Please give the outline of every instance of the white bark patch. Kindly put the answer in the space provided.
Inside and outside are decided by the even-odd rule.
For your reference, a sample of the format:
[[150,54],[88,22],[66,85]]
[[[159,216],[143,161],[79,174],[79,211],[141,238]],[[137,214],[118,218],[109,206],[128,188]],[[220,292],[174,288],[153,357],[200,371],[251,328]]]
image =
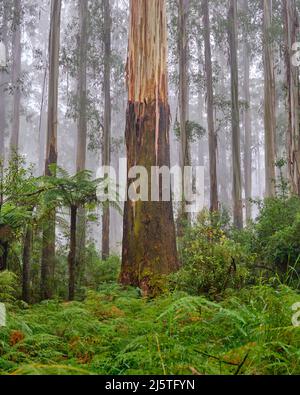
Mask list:
[[5,327],[6,325],[6,308],[4,304],[2,303],[0,303],[0,327]]

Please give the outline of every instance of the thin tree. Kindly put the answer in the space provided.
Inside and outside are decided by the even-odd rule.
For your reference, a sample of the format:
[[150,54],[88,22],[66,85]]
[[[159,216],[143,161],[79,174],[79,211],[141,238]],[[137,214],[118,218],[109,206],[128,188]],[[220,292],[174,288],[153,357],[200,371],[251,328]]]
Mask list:
[[[111,160],[111,111],[112,113],[111,104],[111,36],[112,22],[110,4],[110,0],[103,0],[104,12],[104,122],[103,139],[102,162],[102,166],[110,166]],[[109,206],[103,207],[102,226],[102,259],[105,260],[109,257],[110,249],[110,210]]]
[[240,125],[239,102],[239,79],[238,72],[237,49],[237,0],[230,0],[228,17],[229,39],[230,58],[231,80],[231,92],[232,112],[231,110],[232,118],[232,152],[233,174],[233,209],[234,225],[240,230],[243,226],[243,216],[242,193],[241,159],[240,140]]
[[264,75],[264,116],[265,138],[265,175],[266,189],[265,193],[266,197],[271,197],[275,195],[275,144],[276,122],[275,99],[275,85],[274,64],[273,47],[271,34],[272,22],[272,0],[263,0],[263,33],[264,49],[263,53]]
[[[244,29],[243,36],[243,57],[244,79],[244,85],[243,87],[246,106],[244,113],[244,131],[245,135],[244,144],[244,167],[245,189],[246,211],[246,218],[248,222],[250,220],[252,215],[251,210],[252,186],[252,130],[251,107],[250,82],[250,51],[249,38],[247,33]],[[248,0],[243,0],[243,10],[247,19],[249,14]]]
[[21,29],[22,11],[21,0],[14,0],[13,11],[13,23],[12,27],[13,31],[12,44],[12,56],[13,60],[12,71],[13,101],[13,108],[12,125],[10,143],[10,147],[11,153],[17,152],[19,145],[20,118],[21,91]]
[[295,0],[283,0],[283,7],[285,31],[285,53],[286,73],[287,95],[288,122],[287,135],[288,168],[288,174],[293,193],[300,195],[300,152],[299,119],[300,102],[299,101],[299,69],[292,64],[292,60],[294,55],[293,46],[297,41],[297,32],[299,28],[299,18]]
[[[4,161],[5,157],[5,141],[6,119],[6,100],[5,93],[7,78],[7,72],[4,67],[2,70],[0,66],[0,160]],[[4,46],[5,52],[7,52],[8,32],[7,26],[8,12],[8,6],[6,1],[3,1],[1,9],[2,11],[2,23],[0,33],[0,40]]]
[[[179,26],[178,31],[178,45],[179,67],[179,102],[180,124],[180,156],[182,172],[183,173],[186,166],[190,166],[190,152],[189,148],[188,123],[188,110],[189,106],[188,99],[188,39],[187,25],[188,17],[188,12],[190,4],[190,0],[179,0],[178,17],[178,22]],[[182,191],[183,197],[181,210],[179,218],[180,222],[185,222],[189,220],[186,212],[186,205],[184,193],[184,179],[182,185]],[[182,223],[179,223],[179,234],[182,234]]]
[[[78,112],[77,137],[77,144],[76,167],[78,173],[86,169],[87,136],[87,56],[88,34],[88,0],[78,0],[79,22],[79,58],[78,81],[78,103],[79,107]],[[84,256],[86,236],[86,220],[85,211],[83,207],[78,208],[77,223],[77,249],[76,253],[77,257],[76,259],[78,268],[84,260]]]
[[214,105],[213,82],[211,51],[210,27],[209,4],[208,0],[203,0],[202,6],[203,8],[203,22],[204,30],[205,52],[205,67],[206,73],[207,95],[207,120],[208,126],[209,148],[210,177],[210,210],[213,212],[217,212],[219,208],[218,195],[217,170],[217,137],[215,132],[214,119]]
[[[58,114],[58,97],[59,63],[60,39],[61,9],[61,0],[51,0],[51,19],[50,26],[49,49],[49,77],[48,100],[48,111],[47,134],[45,170],[45,175],[48,176],[52,175],[49,165],[57,164],[57,136]],[[52,286],[54,273],[55,255],[55,211],[53,211],[48,222],[45,226],[43,232],[42,262],[41,263],[41,295],[42,299],[49,299],[52,295]]]
[[[126,139],[128,163],[128,170],[134,166],[144,166],[150,176],[152,166],[170,166],[169,126],[170,116],[170,111],[168,99],[167,44],[167,28],[165,0],[130,0],[130,26],[127,71],[129,97],[127,110]],[[178,266],[176,247],[175,228],[173,216],[172,201],[161,201],[162,191],[162,185],[159,186],[160,201],[128,200],[125,204],[121,280],[122,284],[138,286],[144,294],[151,294],[160,275],[166,275],[176,270]],[[128,177],[128,187],[136,191],[135,180]]]

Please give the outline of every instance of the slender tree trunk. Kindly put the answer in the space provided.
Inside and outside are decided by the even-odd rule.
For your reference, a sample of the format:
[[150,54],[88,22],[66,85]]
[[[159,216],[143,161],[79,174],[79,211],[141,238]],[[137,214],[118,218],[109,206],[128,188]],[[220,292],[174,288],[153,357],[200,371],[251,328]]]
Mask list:
[[[6,120],[6,98],[5,91],[7,79],[7,71],[0,68],[0,160],[4,164],[5,156],[5,142]],[[2,13],[3,15],[0,39],[4,45],[6,49],[6,54],[7,52],[7,5],[6,1],[3,1],[2,8]]]
[[[87,55],[88,33],[87,29],[88,27],[88,0],[79,0],[79,22],[80,28],[79,37],[79,61],[78,84],[79,118],[78,116],[77,135],[77,156],[76,165],[77,173],[86,169],[87,134]],[[78,211],[78,216],[77,221],[78,225],[77,230],[77,256],[76,260],[78,269],[82,267],[85,257],[86,229],[86,217],[84,208],[80,208]]]
[[26,230],[23,251],[23,258],[22,279],[22,298],[24,302],[30,303],[30,276],[31,260],[32,238],[32,229],[31,225],[28,225]]
[[4,271],[8,269],[7,261],[8,257],[9,243],[6,241],[0,240],[0,272]]
[[14,0],[13,21],[13,29],[12,50],[13,62],[12,73],[13,97],[13,114],[11,134],[10,147],[11,153],[18,152],[19,144],[20,117],[21,90],[21,27],[22,13],[21,0]]
[[275,154],[276,113],[275,108],[275,80],[274,71],[273,48],[271,40],[272,14],[272,0],[264,0],[263,3],[264,7],[263,20],[264,53],[263,59],[264,67],[264,112],[265,134],[265,165],[266,187],[266,197],[271,197],[275,195]]
[[233,209],[234,225],[239,229],[243,228],[243,216],[242,193],[241,161],[240,138],[240,126],[239,103],[238,89],[239,87],[237,54],[237,0],[230,0],[229,17],[229,40],[230,56],[231,78],[232,115],[232,150],[233,172]]
[[[58,113],[58,91],[59,69],[60,32],[61,12],[61,0],[52,0],[51,7],[51,20],[49,46],[49,72],[48,105],[47,141],[46,151],[45,172],[46,176],[52,175],[49,166],[53,164],[57,164],[57,135]],[[55,211],[53,211],[47,223],[44,227],[41,272],[41,295],[42,299],[47,299],[51,298],[52,294],[55,259]]]
[[[219,139],[219,143],[218,145],[220,158],[218,167],[220,186],[220,199],[221,205],[227,209],[231,206],[230,190],[231,183],[230,181],[231,177],[230,172],[228,161],[228,144],[227,140],[226,131],[221,127],[221,123],[224,116],[224,114],[221,109],[216,107],[215,118],[218,122],[217,129],[217,135]],[[225,72],[224,68],[220,69],[219,81],[217,87],[217,94],[221,96],[221,97],[225,97],[227,93]],[[217,55],[219,64],[224,65],[226,64],[226,60],[223,51],[218,51]]]
[[[250,48],[248,40],[249,39],[246,32],[244,32],[243,54],[244,72],[244,97],[246,104],[244,115],[244,129],[245,133],[244,152],[244,166],[245,188],[246,212],[246,217],[247,221],[251,220],[252,213],[251,212],[251,203],[250,201],[252,197],[252,131],[251,108],[250,83]],[[247,0],[244,0],[243,5],[245,15],[249,15],[249,9]]]
[[70,238],[70,249],[68,257],[69,279],[69,292],[68,299],[69,301],[73,301],[75,296],[75,292],[76,270],[76,242],[77,220],[77,207],[72,205],[71,210],[71,215]]
[[[134,166],[141,166],[145,167],[150,178],[152,166],[170,166],[169,126],[170,112],[168,101],[167,64],[167,29],[165,0],[130,0],[130,13],[131,17],[129,39],[128,62],[127,68],[129,99],[127,111],[126,139],[128,163],[128,170]],[[137,286],[141,289],[144,295],[153,294],[159,285],[159,277],[175,271],[178,267],[174,219],[173,214],[172,201],[136,201],[128,200],[125,204],[121,279],[122,284]],[[134,179],[128,178],[128,187],[135,189]],[[158,188],[162,197],[162,185]]]
[[[11,230],[9,226],[5,225],[4,225],[0,227],[0,272],[8,269],[7,258],[8,260],[9,245],[9,241],[11,237]],[[2,206],[3,196],[1,196],[1,204]]]
[[288,121],[287,138],[288,166],[288,175],[292,189],[294,194],[300,195],[300,144],[299,121],[299,112],[300,108],[299,97],[299,68],[292,65],[292,58],[294,54],[292,50],[293,44],[297,42],[297,32],[299,28],[299,19],[295,0],[283,0],[283,5],[285,32],[285,54],[286,72],[287,94]]
[[[110,81],[111,77],[111,29],[112,23],[110,5],[110,0],[103,0],[104,6],[104,32],[105,30],[104,41],[105,52],[104,56],[105,60],[104,67],[104,93],[105,97],[104,104],[105,102],[104,117],[104,132],[102,158],[102,162],[103,166],[110,166],[111,160],[111,85]],[[104,261],[109,257],[110,249],[110,210],[108,206],[103,209],[102,226],[102,257]]]
[[[179,13],[178,17],[179,21],[178,40],[179,70],[179,101],[180,123],[180,131],[181,151],[180,155],[182,174],[184,174],[184,170],[186,166],[190,166],[190,154],[188,132],[187,127],[189,108],[188,70],[188,39],[187,26],[188,12],[190,4],[190,0],[179,0]],[[182,236],[183,228],[182,230],[183,222],[188,222],[188,216],[186,212],[186,203],[184,193],[184,179],[183,177],[182,187],[183,197],[181,211],[179,219],[178,233]]]
[[205,66],[206,72],[207,94],[207,119],[208,125],[209,147],[210,176],[210,210],[213,212],[217,212],[219,208],[218,190],[217,177],[217,137],[215,132],[214,121],[214,107],[213,84],[212,64],[211,55],[210,30],[210,26],[209,7],[208,0],[203,0],[203,20],[204,30],[205,52]]

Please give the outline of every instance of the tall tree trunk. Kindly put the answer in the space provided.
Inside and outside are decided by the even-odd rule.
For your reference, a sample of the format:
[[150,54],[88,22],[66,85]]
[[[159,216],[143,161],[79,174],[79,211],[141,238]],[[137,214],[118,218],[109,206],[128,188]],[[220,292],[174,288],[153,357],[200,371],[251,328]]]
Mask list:
[[68,257],[69,280],[69,289],[68,300],[70,301],[74,300],[75,294],[76,269],[76,242],[77,220],[77,207],[72,205],[71,210],[71,215],[70,238],[70,249]]
[[21,0],[14,0],[13,19],[13,28],[12,51],[13,60],[12,73],[13,97],[13,114],[10,145],[11,154],[18,151],[19,145],[20,116],[21,90],[21,27],[22,13]]
[[[246,212],[246,218],[248,222],[250,220],[252,215],[251,210],[252,186],[252,140],[251,107],[250,84],[250,46],[248,40],[248,36],[246,32],[244,32],[243,54],[244,72],[244,97],[246,104],[244,115],[244,130],[245,134],[244,147],[244,166],[245,188]],[[244,0],[243,5],[244,13],[248,18],[249,12],[248,0]]]
[[[169,126],[170,122],[170,110],[168,102],[167,63],[167,29],[165,0],[130,0],[130,16],[131,14],[129,41],[128,60],[127,68],[129,97],[127,112],[126,139],[128,163],[128,170],[134,166],[144,166],[150,176],[152,166],[170,166]],[[169,274],[178,268],[174,219],[173,214],[172,201],[135,201],[128,200],[125,204],[121,282],[126,285],[138,286],[146,296],[151,294],[158,285],[160,276]],[[134,180],[128,178],[128,187],[134,188]],[[162,197],[162,185],[158,188]]]
[[[88,0],[79,0],[78,4],[79,6],[79,61],[78,84],[78,93],[79,109],[77,131],[77,152],[76,167],[77,173],[86,169],[87,134],[87,55],[88,33]],[[84,208],[80,208],[78,211],[78,216],[77,221],[78,225],[77,230],[77,246],[76,259],[78,270],[82,267],[84,261],[85,255],[86,231],[86,217]]]
[[[104,93],[105,97],[104,103],[105,107],[104,112],[104,132],[102,156],[102,162],[103,166],[110,166],[111,160],[111,85],[110,81],[111,77],[111,29],[112,25],[110,5],[110,0],[103,0],[104,8],[104,45],[105,49],[104,58]],[[103,209],[102,224],[102,257],[104,261],[109,257],[110,249],[110,210],[108,206]]]
[[[188,12],[190,4],[190,0],[179,0],[178,19],[179,19],[178,40],[179,70],[179,102],[180,124],[180,132],[181,150],[180,155],[182,174],[184,174],[184,170],[186,166],[190,166],[190,157],[189,140],[187,127],[189,108],[188,70],[188,39],[187,26]],[[182,222],[188,222],[188,216],[186,212],[186,205],[184,193],[184,177],[182,180],[182,191],[183,195],[182,204],[179,221],[178,233],[181,235],[183,230],[182,227]]]
[[[6,98],[5,91],[7,79],[7,71],[0,68],[0,160],[4,164],[5,154],[5,142],[6,120]],[[4,45],[7,53],[7,8],[8,6],[6,1],[3,1],[2,6],[2,24],[0,32],[1,32],[0,39]]]
[[30,275],[31,259],[32,237],[32,228],[30,224],[27,227],[25,235],[24,245],[23,250],[23,258],[22,279],[22,300],[28,303],[30,302]]
[[266,187],[266,191],[265,193],[266,197],[271,197],[275,195],[275,159],[276,155],[275,150],[276,116],[275,105],[275,78],[274,71],[273,46],[271,37],[272,17],[272,0],[263,0],[264,11],[263,14],[263,29],[264,51],[263,59],[264,67],[264,113],[265,135],[265,167]]
[[230,57],[231,79],[232,122],[232,150],[233,172],[233,209],[234,225],[239,229],[243,228],[243,216],[242,193],[241,161],[240,138],[240,126],[239,103],[239,82],[238,73],[237,50],[237,0],[230,0],[229,15],[228,19],[229,25],[229,41]]
[[297,42],[297,32],[299,28],[299,19],[295,0],[283,0],[283,5],[285,32],[285,54],[286,72],[287,94],[288,121],[287,138],[288,166],[288,175],[293,193],[300,195],[300,144],[299,121],[299,112],[300,108],[299,97],[299,72],[298,67],[294,67],[292,63],[293,52],[292,50],[293,44]]
[[205,66],[206,72],[207,94],[207,118],[208,126],[209,148],[210,176],[210,210],[213,212],[217,212],[219,208],[218,190],[217,177],[217,137],[215,132],[214,121],[214,107],[213,84],[212,63],[211,54],[210,31],[210,26],[209,7],[208,0],[203,0],[203,22],[204,30],[205,52]]
[[[49,176],[51,173],[49,166],[53,164],[57,164],[57,135],[58,113],[58,91],[59,69],[60,32],[61,12],[61,0],[52,0],[51,5],[51,20],[49,46],[49,76],[48,99],[48,111],[47,134],[46,156],[45,167],[45,175]],[[43,244],[41,270],[41,295],[42,299],[47,299],[51,298],[52,294],[55,259],[55,210],[50,216],[48,223],[44,226],[43,237]]]

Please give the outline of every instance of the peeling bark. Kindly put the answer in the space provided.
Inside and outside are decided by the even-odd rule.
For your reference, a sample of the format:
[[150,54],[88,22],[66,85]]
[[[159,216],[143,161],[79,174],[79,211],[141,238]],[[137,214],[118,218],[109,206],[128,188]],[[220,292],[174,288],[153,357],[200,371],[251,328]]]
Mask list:
[[[128,169],[134,166],[144,166],[151,175],[151,166],[170,166],[169,126],[170,122],[170,111],[168,101],[167,50],[167,29],[165,5],[165,0],[130,0],[130,13],[131,17],[130,26],[127,73],[129,97],[127,112],[126,133],[125,131],[128,161]],[[121,283],[140,287],[145,295],[151,294],[157,285],[158,277],[169,274],[178,268],[176,247],[175,228],[173,216],[172,202],[137,202],[127,201],[125,204]],[[128,180],[128,187],[132,184],[133,180]]]

